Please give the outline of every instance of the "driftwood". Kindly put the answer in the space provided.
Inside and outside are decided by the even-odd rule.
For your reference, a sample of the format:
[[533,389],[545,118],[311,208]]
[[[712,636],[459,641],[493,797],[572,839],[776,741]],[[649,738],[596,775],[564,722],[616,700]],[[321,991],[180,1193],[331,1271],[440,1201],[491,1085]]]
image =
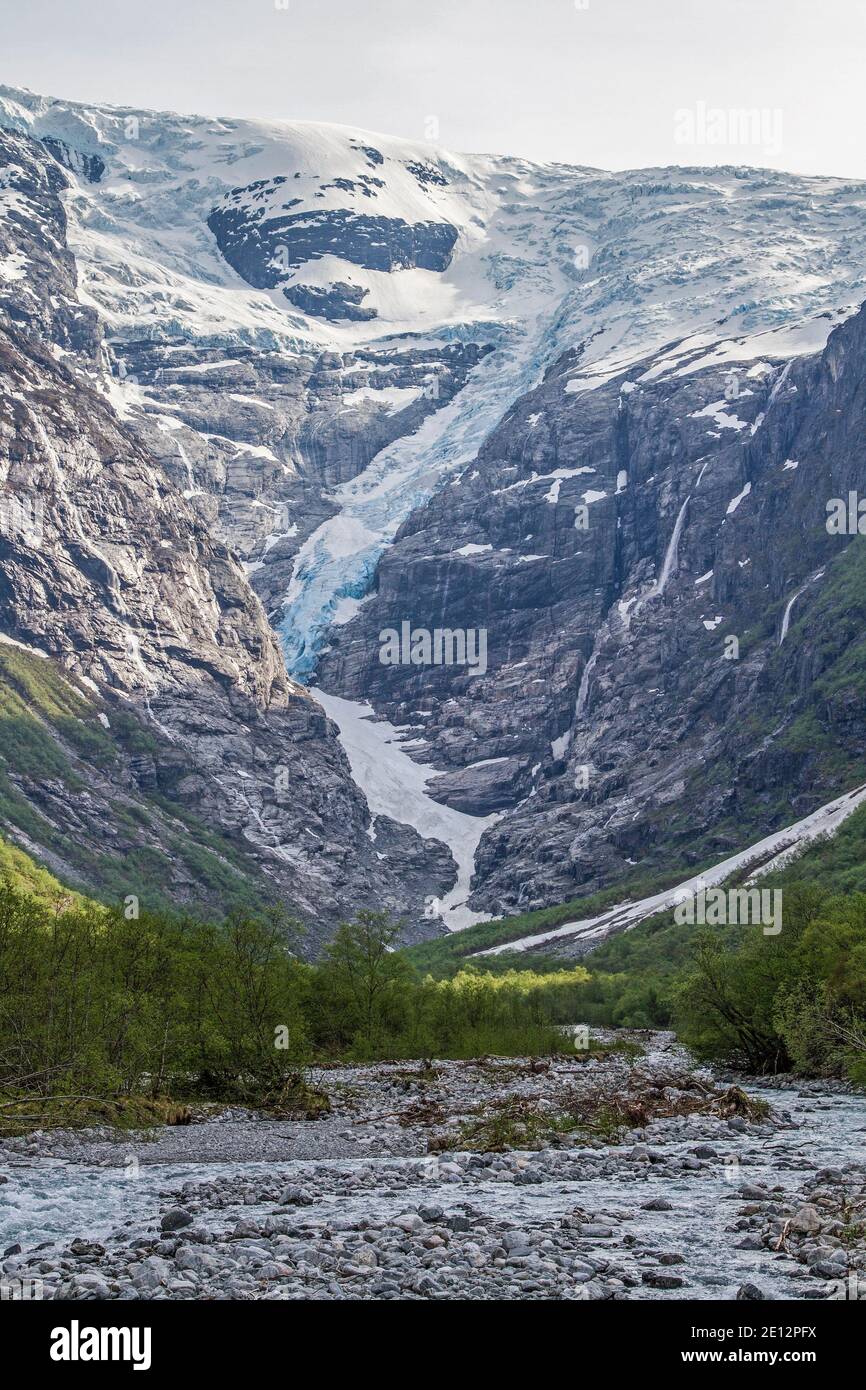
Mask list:
[[106,1096],[82,1095],[57,1095],[59,1096],[36,1097],[32,1096],[22,1097],[16,1100],[0,1102],[0,1109],[5,1109],[24,1104],[33,1104],[37,1105],[61,1102],[88,1101],[99,1104],[109,1104],[118,1105],[122,1103],[117,1099]]

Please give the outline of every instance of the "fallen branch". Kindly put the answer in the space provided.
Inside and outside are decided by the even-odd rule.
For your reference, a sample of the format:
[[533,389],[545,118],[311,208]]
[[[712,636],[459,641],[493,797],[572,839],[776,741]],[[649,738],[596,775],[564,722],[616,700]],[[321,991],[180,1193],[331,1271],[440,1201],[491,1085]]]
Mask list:
[[46,1104],[63,1102],[88,1101],[98,1104],[111,1104],[119,1106],[121,1101],[112,1097],[87,1095],[61,1095],[59,1096],[37,1097],[29,1096],[10,1101],[0,1102],[0,1109],[5,1109],[24,1104]]

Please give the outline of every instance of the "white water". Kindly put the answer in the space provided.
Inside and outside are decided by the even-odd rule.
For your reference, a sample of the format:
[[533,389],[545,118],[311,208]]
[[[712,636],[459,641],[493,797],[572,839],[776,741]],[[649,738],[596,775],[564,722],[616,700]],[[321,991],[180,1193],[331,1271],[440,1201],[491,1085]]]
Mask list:
[[[546,1181],[528,1188],[489,1180],[471,1184],[443,1182],[436,1160],[417,1159],[419,1182],[408,1187],[388,1175],[392,1159],[289,1161],[275,1168],[288,1183],[300,1183],[316,1191],[315,1171],[327,1166],[341,1172],[363,1172],[382,1166],[380,1187],[343,1196],[328,1194],[303,1211],[304,1224],[326,1226],[332,1218],[394,1217],[419,1201],[438,1202],[448,1212],[463,1210],[467,1202],[493,1220],[508,1220],[520,1227],[568,1215],[576,1205],[601,1218],[607,1212],[637,1219],[622,1225],[659,1253],[676,1252],[685,1258],[674,1270],[686,1280],[683,1288],[663,1292],[640,1286],[629,1293],[634,1300],[729,1300],[743,1283],[754,1282],[771,1298],[793,1298],[803,1289],[787,1277],[799,1268],[786,1257],[735,1248],[740,1236],[729,1229],[742,1202],[737,1188],[745,1182],[797,1191],[814,1166],[844,1167],[863,1162],[866,1096],[813,1094],[748,1085],[751,1094],[763,1094],[774,1110],[789,1112],[797,1127],[762,1136],[726,1131],[711,1141],[719,1156],[717,1169],[655,1177],[651,1167],[637,1174],[626,1166],[615,1175]],[[27,1251],[42,1241],[66,1243],[76,1236],[104,1241],[155,1232],[161,1212],[177,1201],[178,1189],[187,1183],[208,1182],[241,1174],[274,1176],[274,1163],[144,1164],[132,1171],[47,1160],[4,1163],[10,1182],[0,1187],[0,1244],[20,1241]],[[240,1216],[255,1221],[272,1213],[273,1203],[215,1209],[199,1221],[216,1232],[231,1230]],[[640,1256],[617,1242],[600,1242],[595,1251],[609,1250],[614,1263],[640,1274]],[[668,1155],[689,1154],[695,1140],[667,1142],[659,1142]],[[671,1211],[651,1212],[635,1210],[655,1196],[669,1199]],[[585,1150],[583,1170],[601,1162],[616,1149]],[[810,1279],[809,1286],[819,1291],[823,1282]]]
[[778,644],[780,647],[784,642],[789,630],[791,614],[795,603],[804,592],[814,583],[823,577],[825,570],[821,570],[796,591],[787,604],[784,612]]
[[598,652],[594,651],[587,662],[581,675],[575,709],[575,720],[583,715],[588,702],[590,678],[598,659]]
[[677,570],[679,544],[685,520],[686,513],[691,499],[691,494],[689,494],[679,511],[671,538],[667,548],[659,578],[653,591],[653,596],[659,596],[664,593],[671,574]]
[[790,619],[791,612],[795,603],[804,591],[801,587],[792,597],[788,602],[785,609],[778,644],[780,647],[784,642],[789,629]]

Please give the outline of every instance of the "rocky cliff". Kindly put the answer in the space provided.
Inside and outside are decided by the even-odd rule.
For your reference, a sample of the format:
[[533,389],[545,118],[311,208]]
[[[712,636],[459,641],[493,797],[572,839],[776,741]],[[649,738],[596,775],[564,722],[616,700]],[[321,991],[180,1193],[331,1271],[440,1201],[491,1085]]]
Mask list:
[[[653,170],[621,174],[450,154],[434,146],[329,127],[218,120],[78,105],[0,88],[0,247],[4,492],[19,508],[3,535],[2,631],[12,640],[9,700],[16,710],[49,657],[53,697],[40,688],[38,719],[95,803],[82,812],[63,783],[51,800],[10,754],[8,831],[92,884],[101,825],[118,826],[115,859],[154,849],[170,890],[186,901],[224,899],[223,875],[290,903],[322,941],[339,915],[371,902],[405,914],[412,934],[437,931],[430,904],[474,873],[471,908],[479,914],[546,905],[650,871],[699,867],[826,801],[863,774],[860,590],[862,539],[826,529],[827,501],[864,487],[862,438],[866,240],[862,185],[755,170]],[[108,771],[68,742],[69,711],[117,749]],[[475,668],[424,654],[438,634],[485,645]],[[383,633],[420,632],[417,659],[383,661]],[[152,820],[148,833],[109,810],[118,788]],[[318,683],[342,728],[338,733],[304,682]],[[56,833],[26,827],[21,800]],[[142,733],[115,739],[121,711]]]
[[[592,390],[569,391],[571,365],[566,358],[506,416],[466,474],[406,523],[379,567],[375,596],[333,640],[320,676],[327,686],[364,694],[413,735],[416,755],[445,769],[432,794],[475,814],[505,812],[480,842],[473,901],[500,910],[548,905],[628,878],[635,871],[707,864],[812,811],[866,772],[861,585],[866,563],[862,536],[828,531],[828,500],[866,491],[863,372],[866,365],[866,310],[833,329],[822,353],[780,360],[770,333],[736,357],[714,363],[703,348],[678,344]],[[398,625],[408,613],[419,628],[487,629],[487,670],[381,664],[379,631]]]
[[447,852],[398,824],[381,824],[375,850],[367,833],[370,816],[328,719],[306,691],[288,678],[276,638],[235,554],[209,529],[163,467],[114,409],[104,387],[104,346],[100,316],[77,301],[74,260],[66,247],[65,177],[53,156],[29,137],[0,132],[0,167],[9,212],[3,222],[4,314],[0,326],[0,468],[2,472],[0,551],[4,691],[7,719],[4,742],[4,830],[71,881],[102,891],[222,909],[234,902],[280,901],[305,920],[313,945],[358,904],[385,906],[416,923],[429,887],[446,888],[454,875]]

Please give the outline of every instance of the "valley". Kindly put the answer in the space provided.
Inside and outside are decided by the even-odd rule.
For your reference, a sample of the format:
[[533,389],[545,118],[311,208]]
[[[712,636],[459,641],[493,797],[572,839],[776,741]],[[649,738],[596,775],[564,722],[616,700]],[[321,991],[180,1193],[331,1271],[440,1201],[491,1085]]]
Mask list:
[[[4,1280],[55,1299],[814,1300],[862,1297],[864,813],[866,778],[866,551],[856,525],[827,525],[834,503],[866,489],[866,184],[741,167],[605,170],[474,154],[328,124],[236,120],[88,104],[0,87],[0,1118],[0,1217]],[[739,915],[752,890],[765,916]]]

